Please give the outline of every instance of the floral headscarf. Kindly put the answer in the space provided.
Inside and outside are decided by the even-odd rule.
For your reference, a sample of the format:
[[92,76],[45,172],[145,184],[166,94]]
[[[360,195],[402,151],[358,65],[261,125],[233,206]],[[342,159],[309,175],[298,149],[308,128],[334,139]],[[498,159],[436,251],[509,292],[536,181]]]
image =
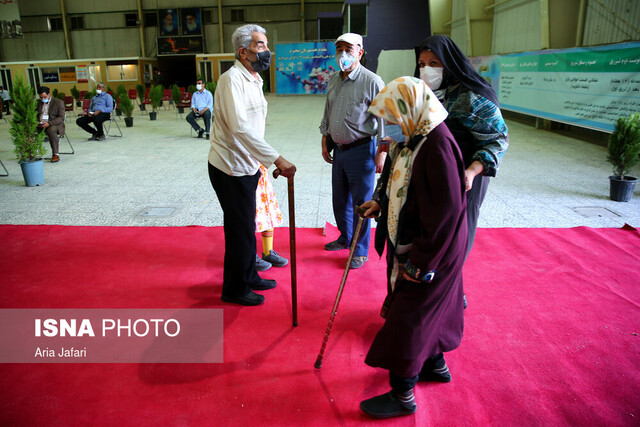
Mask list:
[[406,76],[397,78],[387,85],[376,97],[372,102],[368,111],[373,114],[391,123],[400,124],[407,143],[392,143],[389,150],[390,160],[392,164],[387,185],[387,195],[389,199],[388,217],[387,221],[389,237],[395,248],[397,241],[399,214],[406,200],[411,174],[412,164],[419,149],[426,139],[426,135],[447,118],[447,112],[434,94],[422,80],[412,77]]

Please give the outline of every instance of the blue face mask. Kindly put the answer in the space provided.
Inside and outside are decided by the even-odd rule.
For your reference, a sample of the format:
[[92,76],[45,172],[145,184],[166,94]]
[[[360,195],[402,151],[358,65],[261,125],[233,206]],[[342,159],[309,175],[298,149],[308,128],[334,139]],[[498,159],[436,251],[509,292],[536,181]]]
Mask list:
[[342,53],[337,53],[336,55],[336,59],[338,63],[340,68],[343,72],[351,68],[352,65],[356,62],[356,58],[345,51],[340,52]]
[[50,100],[48,97],[47,99],[43,99],[42,102],[46,104],[47,102],[48,104]]

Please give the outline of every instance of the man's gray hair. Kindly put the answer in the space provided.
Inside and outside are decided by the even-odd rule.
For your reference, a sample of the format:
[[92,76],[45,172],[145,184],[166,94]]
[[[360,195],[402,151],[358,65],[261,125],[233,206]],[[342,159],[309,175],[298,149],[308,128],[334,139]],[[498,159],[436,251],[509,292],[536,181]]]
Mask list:
[[257,32],[261,33],[265,35],[267,34],[264,28],[256,24],[247,24],[237,28],[232,35],[232,41],[236,58],[240,59],[238,52],[239,48],[243,47],[248,49],[252,41],[252,33]]

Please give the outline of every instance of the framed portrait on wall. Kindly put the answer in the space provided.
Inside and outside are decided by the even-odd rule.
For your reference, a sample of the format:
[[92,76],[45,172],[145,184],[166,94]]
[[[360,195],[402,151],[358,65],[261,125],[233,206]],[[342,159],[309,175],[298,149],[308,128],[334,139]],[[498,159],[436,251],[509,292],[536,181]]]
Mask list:
[[161,36],[176,36],[179,34],[178,30],[179,22],[178,18],[178,14],[176,9],[158,9],[158,15],[159,32]]
[[202,29],[201,12],[200,8],[181,8],[180,11],[182,35],[202,35]]

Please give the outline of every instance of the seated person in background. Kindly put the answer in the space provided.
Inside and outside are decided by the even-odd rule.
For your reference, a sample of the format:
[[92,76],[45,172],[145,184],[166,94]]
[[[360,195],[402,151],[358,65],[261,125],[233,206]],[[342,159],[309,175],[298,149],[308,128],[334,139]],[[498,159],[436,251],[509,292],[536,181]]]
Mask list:
[[[198,79],[196,87],[197,89],[192,96],[191,101],[191,112],[187,115],[186,120],[198,134],[198,138],[200,138],[204,135],[209,140],[211,117],[213,106],[213,97],[210,91],[206,90],[203,79]],[[200,128],[196,121],[197,117],[202,117],[205,125],[205,129]]]
[[64,136],[65,127],[64,123],[65,113],[64,103],[61,100],[51,96],[49,87],[41,86],[38,90],[39,98],[37,105],[38,131],[40,132],[44,130],[49,140],[52,151],[52,157],[51,162],[59,162],[59,157],[58,153],[59,149],[59,135]]
[[[79,117],[76,121],[77,125],[92,135],[89,139],[90,141],[97,140],[101,141],[105,139],[103,128],[103,123],[111,119],[111,113],[114,107],[114,103],[113,98],[109,94],[105,92],[105,87],[103,83],[98,83],[96,90],[96,94],[92,99],[87,115]],[[93,122],[95,125],[95,129],[88,124]]]
[[10,109],[9,104],[11,99],[10,96],[9,92],[2,86],[0,86],[0,99],[2,103],[0,107],[0,119],[2,116],[3,109],[8,116],[10,113]]

